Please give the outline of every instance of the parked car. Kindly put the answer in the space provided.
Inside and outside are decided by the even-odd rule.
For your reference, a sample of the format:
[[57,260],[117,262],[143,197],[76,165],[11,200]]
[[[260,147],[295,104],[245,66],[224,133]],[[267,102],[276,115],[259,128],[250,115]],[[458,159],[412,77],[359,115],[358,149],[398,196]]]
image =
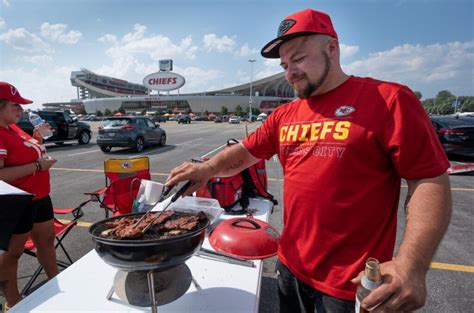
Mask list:
[[209,121],[209,118],[206,116],[195,116],[193,120],[198,121]]
[[446,153],[456,155],[474,157],[474,117],[448,116],[430,116],[433,125]]
[[191,119],[189,115],[182,115],[178,117],[178,124],[189,124],[191,123]]
[[153,119],[152,120],[156,123],[166,123],[167,119],[165,116],[155,116],[151,118]]
[[[90,142],[92,135],[89,124],[77,121],[77,118],[72,118],[67,112],[57,111],[33,111],[37,114],[50,125],[54,135],[43,142],[48,143],[54,143],[59,145],[64,143],[66,141],[77,140],[79,144],[87,144]],[[32,135],[34,127],[29,120],[28,113],[24,111],[17,125],[27,133]]]
[[240,122],[240,118],[237,116],[231,116],[228,121],[231,124],[239,124]]
[[121,117],[108,117],[103,120],[103,125],[99,129],[97,139],[97,143],[101,150],[106,153],[111,151],[112,147],[132,147],[135,151],[139,152],[143,151],[144,147],[155,144],[162,146],[166,145],[166,134],[165,130],[148,118],[135,116],[123,116]]
[[224,120],[220,117],[216,117],[214,120],[215,123],[222,123],[223,121]]

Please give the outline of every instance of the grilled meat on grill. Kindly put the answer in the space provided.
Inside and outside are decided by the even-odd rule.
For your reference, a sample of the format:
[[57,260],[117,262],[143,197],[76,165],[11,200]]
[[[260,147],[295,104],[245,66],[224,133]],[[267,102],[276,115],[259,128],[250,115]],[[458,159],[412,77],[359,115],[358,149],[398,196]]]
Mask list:
[[[200,211],[199,213],[192,215],[187,214],[187,216],[177,215],[175,211],[170,210],[162,213],[157,220],[154,221],[152,227],[153,233],[159,237],[167,238],[167,237],[180,235],[198,228],[199,223],[206,220],[207,218],[204,212]],[[133,239],[141,237],[143,235],[142,231],[156,216],[156,214],[160,214],[162,212],[156,212],[158,213],[148,214],[137,226],[136,224],[139,218],[132,218],[126,217],[105,223],[105,230],[101,232],[101,236],[106,237],[112,237],[115,239]]]
[[198,215],[187,217],[181,217],[177,219],[173,220],[168,220],[164,225],[164,229],[169,230],[192,230],[196,228],[199,222],[203,220],[207,217],[205,215],[202,211],[197,214]]

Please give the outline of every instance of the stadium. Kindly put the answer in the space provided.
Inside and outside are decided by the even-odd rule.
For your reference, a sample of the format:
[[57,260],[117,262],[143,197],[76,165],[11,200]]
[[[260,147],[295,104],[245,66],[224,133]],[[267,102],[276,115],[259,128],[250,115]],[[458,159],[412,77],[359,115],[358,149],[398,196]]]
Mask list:
[[[108,109],[112,111],[123,109],[128,113],[140,112],[144,110],[151,112],[165,112],[171,110],[176,113],[190,110],[195,113],[219,113],[224,105],[229,112],[235,112],[237,105],[244,109],[248,108],[251,100],[251,107],[266,113],[270,112],[278,106],[293,100],[295,96],[294,91],[285,78],[283,72],[253,82],[219,90],[194,93],[169,95],[161,93],[151,95],[151,90],[143,85],[129,82],[124,80],[97,74],[87,69],[71,72],[71,85],[77,89],[77,98],[68,102],[43,104],[44,109],[69,109],[77,113],[86,113],[91,114]],[[252,89],[252,96],[250,100],[250,89]]]

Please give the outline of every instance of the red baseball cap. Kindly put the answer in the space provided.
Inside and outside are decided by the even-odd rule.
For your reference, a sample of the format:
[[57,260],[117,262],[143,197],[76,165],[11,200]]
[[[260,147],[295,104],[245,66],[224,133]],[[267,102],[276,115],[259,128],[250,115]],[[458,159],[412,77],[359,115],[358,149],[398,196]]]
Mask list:
[[4,99],[20,104],[29,104],[33,102],[33,101],[22,97],[17,89],[12,85],[6,82],[1,82],[0,80],[0,99]]
[[291,39],[302,36],[317,34],[325,34],[337,38],[337,34],[334,29],[329,15],[323,12],[310,9],[305,9],[305,10],[298,12],[286,17],[280,24],[276,38],[271,41],[264,46],[261,51],[261,55],[266,58],[280,58],[279,49],[281,45]]

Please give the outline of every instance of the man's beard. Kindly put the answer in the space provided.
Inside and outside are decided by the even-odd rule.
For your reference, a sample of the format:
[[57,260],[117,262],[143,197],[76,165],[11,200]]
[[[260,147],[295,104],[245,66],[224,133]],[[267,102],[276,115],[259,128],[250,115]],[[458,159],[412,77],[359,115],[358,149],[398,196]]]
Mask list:
[[314,82],[308,82],[308,84],[301,90],[297,90],[297,89],[294,85],[294,89],[296,93],[296,94],[299,98],[304,99],[308,98],[318,89],[322,86],[326,79],[328,75],[330,68],[330,60],[328,55],[324,50],[322,54],[323,55],[324,63],[325,61],[323,72],[318,79]]

